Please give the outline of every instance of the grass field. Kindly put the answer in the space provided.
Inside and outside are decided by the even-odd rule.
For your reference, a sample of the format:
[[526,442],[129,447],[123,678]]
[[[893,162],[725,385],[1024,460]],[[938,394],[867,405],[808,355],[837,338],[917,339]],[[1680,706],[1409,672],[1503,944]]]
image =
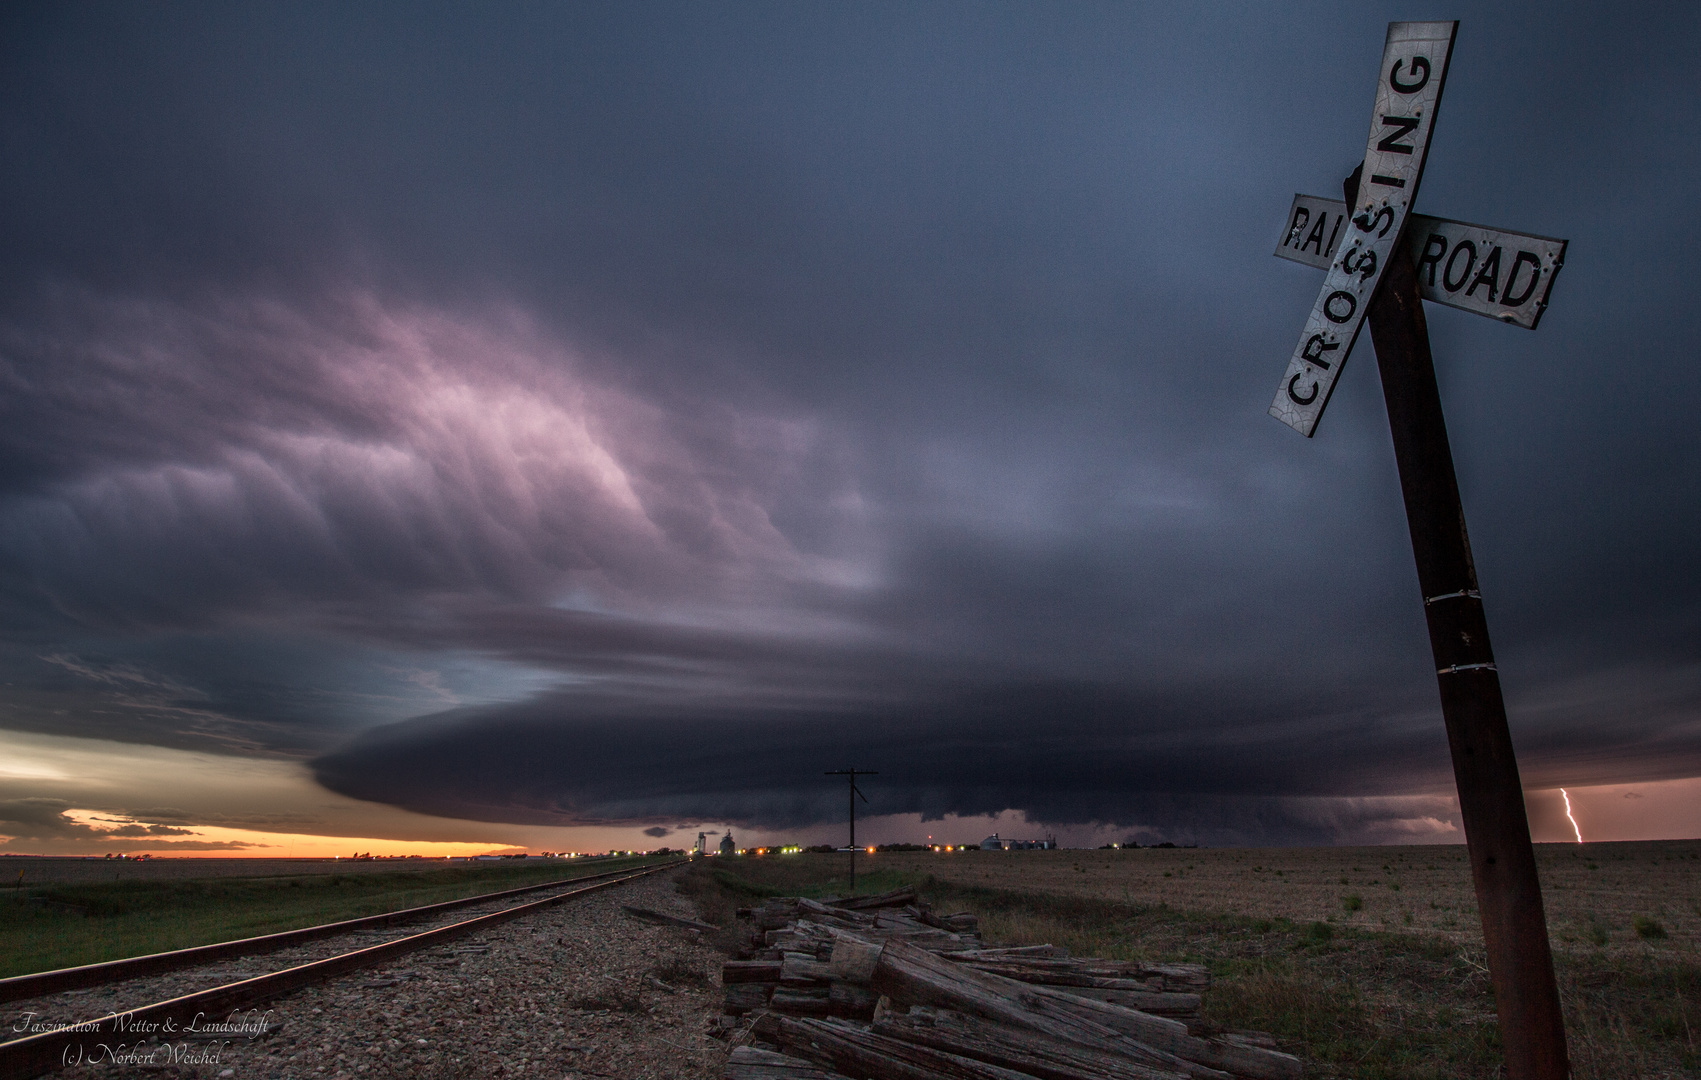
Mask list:
[[177,878],[14,888],[0,891],[0,978],[282,931],[533,884],[600,873],[652,860],[631,858],[565,861],[547,860],[404,869],[407,863],[393,863],[394,870],[259,877]]
[[[859,856],[858,893],[913,883],[941,909],[976,911],[987,938],[1002,943],[1054,943],[1081,955],[1204,962],[1217,979],[1206,999],[1206,1020],[1221,1027],[1269,1031],[1310,1063],[1311,1076],[1424,1080],[1494,1077],[1499,1060],[1498,1035],[1465,853],[1457,847],[916,853]],[[1537,848],[1577,1080],[1695,1077],[1701,1065],[1701,841]],[[704,860],[683,884],[711,921],[730,921],[731,909],[768,893],[826,894],[844,890],[846,857],[841,854]]]

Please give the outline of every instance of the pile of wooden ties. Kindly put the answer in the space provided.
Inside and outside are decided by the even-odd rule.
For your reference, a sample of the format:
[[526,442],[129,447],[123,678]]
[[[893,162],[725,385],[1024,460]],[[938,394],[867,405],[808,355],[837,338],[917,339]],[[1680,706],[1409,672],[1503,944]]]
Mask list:
[[783,897],[738,913],[751,924],[747,957],[724,964],[725,1014],[754,1016],[748,1042],[733,1049],[724,1080],[1038,1080],[1293,1080],[1302,1074],[1300,1059],[1273,1049],[1270,1038],[1253,1033],[1206,1034],[1200,1021],[1200,993],[1210,985],[1204,967],[1074,958],[1053,945],[984,949],[973,914],[936,916],[911,888],[887,894],[824,902]]

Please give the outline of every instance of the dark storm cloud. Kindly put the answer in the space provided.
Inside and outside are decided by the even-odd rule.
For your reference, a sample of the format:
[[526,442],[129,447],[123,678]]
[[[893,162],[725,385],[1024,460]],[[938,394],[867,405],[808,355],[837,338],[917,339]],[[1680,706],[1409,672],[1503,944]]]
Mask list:
[[[1448,788],[1445,742],[1425,709],[1390,714],[1384,701],[1344,695],[1283,714],[1204,688],[1188,693],[1053,684],[1001,685],[954,695],[907,694],[890,704],[810,710],[619,702],[566,692],[522,705],[462,711],[375,729],[314,763],[320,782],[341,793],[447,816],[541,824],[705,820],[769,829],[814,825],[843,816],[842,792],[822,779],[823,766],[876,768],[868,814],[920,814],[924,819],[995,814],[1011,806],[1048,825],[1186,823],[1198,834],[1268,841],[1327,838],[1323,818],[1363,816],[1350,801]],[[1620,762],[1642,755],[1640,779],[1692,775],[1701,767],[1701,753],[1688,746],[1675,758],[1653,760],[1665,732],[1573,731],[1560,756],[1593,754]],[[1332,809],[1303,804],[1322,795],[1344,800]],[[1568,760],[1571,778],[1589,772]]]
[[[1247,836],[1325,838],[1348,825],[1302,800],[1445,790],[1449,776],[1401,505],[1367,341],[1311,443],[1262,415],[1317,278],[1268,256],[1292,190],[1334,194],[1361,144],[1375,53],[1391,8],[868,7],[389,7],[9,8],[0,44],[0,606],[0,725],[249,754],[310,755],[338,791],[487,820],[812,821],[839,811],[807,778],[848,761],[880,761],[893,813],[1026,812],[1052,822],[1182,820]],[[1536,7],[1467,12],[1420,204],[1428,212],[1571,238],[1570,256],[1538,335],[1439,308],[1429,313],[1473,539],[1527,777],[1548,784],[1701,772],[1701,574],[1688,573],[1701,532],[1693,416],[1701,390],[1683,265],[1701,232],[1694,178],[1701,137],[1684,95],[1701,29],[1688,9],[1611,13]]]
[[[1369,796],[1442,775],[1445,749],[1418,718],[1357,715],[1262,717],[1256,724],[1233,724],[1229,703],[1210,703],[1206,694],[1170,700],[1106,688],[1011,684],[922,702],[916,694],[885,708],[820,710],[641,706],[564,694],[523,705],[468,711],[376,729],[314,763],[320,782],[342,793],[450,816],[547,824],[697,820],[729,821],[742,826],[789,828],[835,820],[843,814],[843,793],[821,778],[823,765],[877,767],[869,813],[971,816],[1021,806],[1031,819],[1058,825],[1139,820],[1152,807],[1240,798],[1323,794]],[[1393,750],[1399,759],[1365,767],[1376,749]],[[1232,744],[1220,734],[1233,725]]]

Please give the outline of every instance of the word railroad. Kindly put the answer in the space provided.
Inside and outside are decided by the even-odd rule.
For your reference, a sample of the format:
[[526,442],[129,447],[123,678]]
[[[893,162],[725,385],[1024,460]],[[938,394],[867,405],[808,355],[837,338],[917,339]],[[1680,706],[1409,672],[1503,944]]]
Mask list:
[[1413,211],[1457,34],[1457,22],[1410,22],[1389,25],[1364,160],[1345,184],[1345,201],[1296,195],[1275,254],[1326,270],[1324,282],[1296,344],[1269,413],[1311,438],[1361,329],[1368,324],[1374,341],[1422,594],[1497,1008],[1508,1080],[1563,1080],[1569,1073],[1563,1024],[1522,790],[1439,397],[1422,302],[1425,298],[1534,330],[1565,256],[1565,241],[1419,215]]
[[[1523,234],[1413,213],[1405,246],[1417,270],[1420,294],[1424,299],[1484,315],[1533,330],[1545,309],[1555,275],[1563,264],[1567,241]],[[1346,215],[1345,201],[1295,194],[1288,227],[1274,254],[1327,271],[1336,255]]]

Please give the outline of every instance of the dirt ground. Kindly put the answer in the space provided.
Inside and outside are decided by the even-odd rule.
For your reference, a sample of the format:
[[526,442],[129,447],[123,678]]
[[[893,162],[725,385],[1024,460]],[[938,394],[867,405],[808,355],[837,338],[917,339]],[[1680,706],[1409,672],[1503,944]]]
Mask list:
[[[890,853],[864,856],[867,870],[888,866],[954,883],[1244,915],[1446,935],[1463,945],[1480,944],[1481,933],[1465,850],[1461,845],[1358,848],[1060,850],[1015,852]],[[1694,955],[1701,940],[1701,840],[1536,846],[1551,936],[1556,950],[1576,948],[1641,951],[1657,940],[1659,949]],[[1636,918],[1657,921],[1666,936],[1652,939],[1636,933]]]

